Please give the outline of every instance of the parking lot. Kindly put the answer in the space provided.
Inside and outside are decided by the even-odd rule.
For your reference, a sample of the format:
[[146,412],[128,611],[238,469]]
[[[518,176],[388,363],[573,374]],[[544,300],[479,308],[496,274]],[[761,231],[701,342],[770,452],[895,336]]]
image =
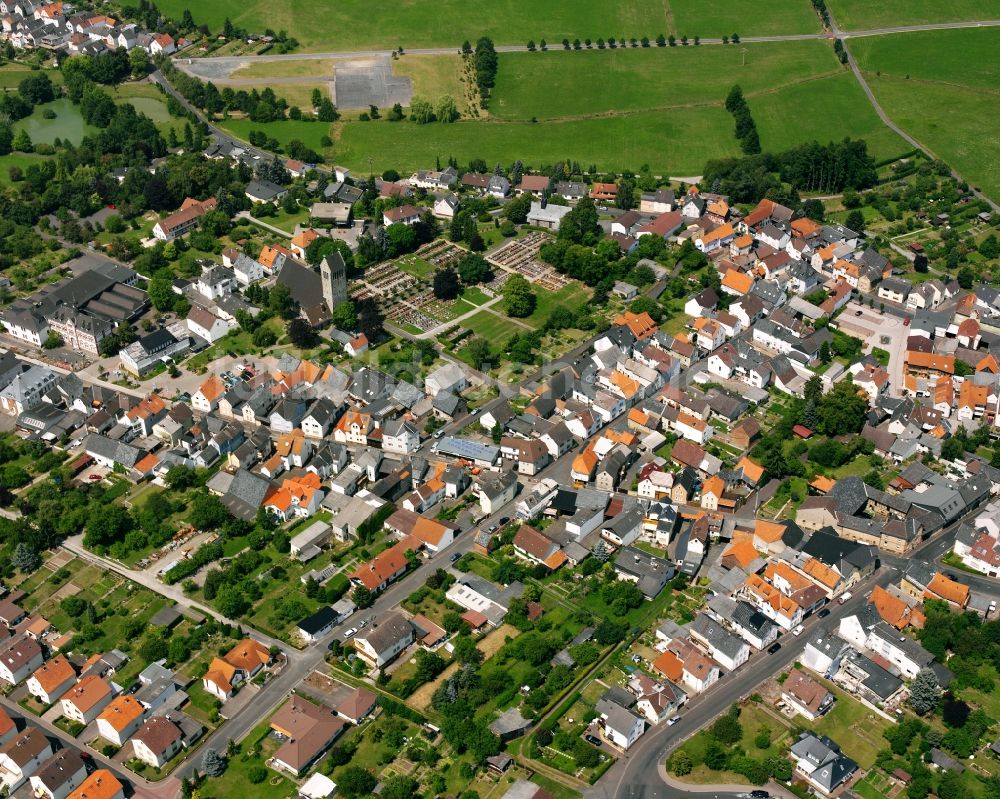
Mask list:
[[856,302],[850,301],[836,321],[839,329],[846,334],[859,338],[864,342],[864,352],[869,354],[874,346],[889,352],[889,365],[888,367],[892,396],[901,396],[903,384],[903,365],[906,349],[906,342],[909,331],[903,319],[885,314]]

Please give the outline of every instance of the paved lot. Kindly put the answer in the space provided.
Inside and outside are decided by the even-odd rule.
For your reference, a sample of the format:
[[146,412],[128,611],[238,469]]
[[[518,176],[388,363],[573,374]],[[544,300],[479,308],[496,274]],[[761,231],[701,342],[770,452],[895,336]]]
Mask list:
[[382,107],[390,107],[397,103],[405,106],[409,105],[412,98],[412,84],[408,77],[393,75],[391,59],[384,56],[340,63],[336,67],[333,85],[334,104],[341,109],[366,109],[371,105]]
[[903,384],[903,365],[909,328],[903,325],[903,319],[883,313],[853,301],[848,303],[844,311],[837,320],[840,329],[845,333],[862,339],[865,343],[864,351],[869,353],[874,346],[889,352],[889,369],[891,389],[893,396],[901,396]]

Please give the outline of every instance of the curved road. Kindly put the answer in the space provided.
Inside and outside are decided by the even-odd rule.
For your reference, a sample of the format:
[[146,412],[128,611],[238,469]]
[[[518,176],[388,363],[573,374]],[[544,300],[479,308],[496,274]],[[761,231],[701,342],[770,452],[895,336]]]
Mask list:
[[[874,585],[885,586],[898,579],[902,570],[918,554],[929,560],[937,559],[951,547],[959,525],[982,511],[978,510],[954,522],[903,558],[880,553],[881,567],[864,582],[852,588],[853,597],[846,603],[829,605],[830,613],[824,620],[815,615],[806,620],[804,633],[798,638],[787,635],[781,637],[782,648],[775,654],[755,653],[741,669],[727,676],[707,692],[696,696],[682,708],[680,722],[672,727],[661,725],[652,729],[591,788],[584,792],[585,799],[675,799],[697,790],[694,786],[676,787],[681,784],[669,779],[662,767],[668,754],[735,702],[753,692],[760,683],[790,666],[800,654],[805,643],[818,628],[831,629],[840,619],[860,609]],[[731,798],[722,789],[727,786],[720,786],[719,797]],[[997,591],[996,585],[991,585],[992,593]]]

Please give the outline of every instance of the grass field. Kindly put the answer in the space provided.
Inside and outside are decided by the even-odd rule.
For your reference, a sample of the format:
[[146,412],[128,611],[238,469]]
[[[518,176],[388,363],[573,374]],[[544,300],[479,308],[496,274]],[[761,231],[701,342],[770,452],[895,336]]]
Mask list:
[[564,38],[655,37],[662,32],[715,37],[736,32],[743,36],[819,32],[819,23],[806,0],[776,0],[763,12],[748,0],[730,0],[722,10],[690,0],[662,0],[652,3],[639,0],[621,0],[610,15],[608,5],[600,0],[556,0],[528,7],[522,0],[498,0],[488,8],[458,0],[440,0],[436,3],[414,1],[381,6],[375,14],[365,0],[345,0],[336,4],[307,0],[286,4],[267,3],[263,0],[215,0],[192,7],[190,0],[163,0],[157,7],[165,14],[179,20],[185,8],[192,8],[195,20],[218,32],[227,17],[240,27],[260,33],[266,28],[287,30],[306,51],[327,51],[454,46],[486,34],[498,44],[523,44],[530,39],[560,41]]
[[28,166],[48,160],[48,157],[34,154],[15,152],[0,157],[0,183],[5,184],[11,184],[9,172],[11,167],[16,166],[26,171]]
[[892,120],[990,196],[1000,198],[1000,92],[1000,77],[994,67],[996,50],[1000,43],[1000,32],[992,28],[914,33],[857,40],[850,45],[881,105]]
[[475,332],[475,334],[489,341],[494,347],[503,343],[515,333],[525,332],[526,329],[512,321],[496,315],[486,310],[477,313],[461,323],[463,327],[467,327]]
[[668,0],[674,21],[673,33],[679,36],[685,35],[717,38],[734,33],[759,36],[819,32],[820,20],[809,3],[795,0],[781,0],[767,4],[766,11],[752,0],[727,0],[723,3],[706,3],[701,0]]
[[393,74],[410,77],[414,96],[433,100],[450,94],[458,103],[461,99],[464,89],[461,78],[462,61],[457,53],[453,55],[442,55],[411,57],[406,56],[393,62]]
[[863,30],[883,27],[959,21],[994,19],[998,16],[996,3],[977,0],[878,0],[829,0],[828,7],[837,24],[844,30]]
[[[25,78],[37,72],[22,64],[14,63],[9,63],[0,67],[0,89],[8,90],[17,88],[18,84]],[[59,70],[44,70],[54,84],[61,85],[63,81],[62,74]]]
[[[833,75],[842,72],[829,44],[818,41],[797,41],[730,47],[701,47],[649,48],[540,53],[505,53],[500,56],[497,81],[490,104],[490,114],[506,119],[546,119],[649,109],[672,109],[689,105],[722,104],[731,86],[739,83],[747,96],[821,75]],[[599,72],[601,80],[591,79]]]
[[284,61],[259,61],[249,62],[244,66],[235,70],[230,74],[231,78],[237,79],[297,77],[332,77],[336,63],[334,59],[318,59],[304,59]]

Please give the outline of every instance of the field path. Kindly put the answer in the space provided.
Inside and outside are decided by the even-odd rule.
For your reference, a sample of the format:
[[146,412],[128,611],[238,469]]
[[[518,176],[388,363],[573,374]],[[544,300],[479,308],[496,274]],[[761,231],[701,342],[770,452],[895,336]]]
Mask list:
[[[395,51],[387,50],[368,50],[370,51],[306,52],[272,55],[194,58],[175,56],[173,60],[177,67],[186,73],[205,80],[226,81],[233,71],[250,63],[326,59],[360,59],[376,57],[392,57]],[[911,32],[1000,26],[1000,19],[928,24],[889,27],[854,31],[844,31],[837,28],[835,21],[833,32],[750,37],[741,37],[741,43],[760,43],[830,39],[835,36],[854,38],[887,35]],[[405,50],[403,55],[443,55],[458,54],[460,50],[454,46]],[[526,45],[496,45],[496,52],[527,52]],[[669,28],[674,28],[673,14],[669,9],[669,0],[662,0]],[[723,45],[722,39],[702,38],[701,45]],[[549,46],[549,52],[565,51],[562,45]]]
[[[880,120],[890,129],[913,147],[926,153],[937,160],[942,160],[929,148],[897,125],[882,108],[846,42],[845,49],[848,59],[848,64],[854,76]],[[938,30],[952,28],[974,28],[1000,25],[1000,21],[994,20],[986,22],[955,23],[950,25],[943,24],[919,26],[904,30]],[[969,183],[970,190],[980,199],[988,203],[994,212],[1000,212],[1000,206],[995,202]],[[840,31],[834,18],[830,17],[833,35],[846,39],[852,36],[865,35],[856,33],[852,34]],[[950,173],[957,181],[968,183],[959,173],[949,166]],[[886,29],[890,32],[904,32],[898,30]]]

